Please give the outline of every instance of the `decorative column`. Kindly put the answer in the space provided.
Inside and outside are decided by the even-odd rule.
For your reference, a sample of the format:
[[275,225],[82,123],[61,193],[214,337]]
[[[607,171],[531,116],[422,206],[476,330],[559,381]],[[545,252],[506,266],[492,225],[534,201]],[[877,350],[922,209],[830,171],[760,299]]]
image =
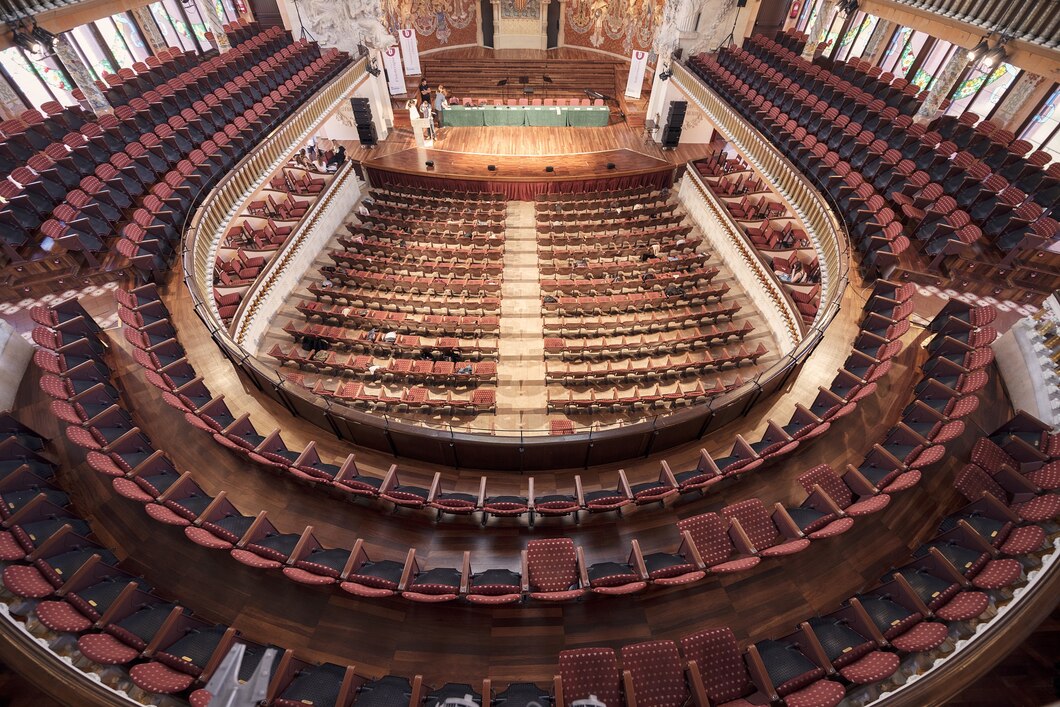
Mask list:
[[878,55],[883,47],[884,42],[890,35],[894,28],[894,23],[889,20],[885,20],[881,18],[877,22],[861,54],[861,58],[871,62],[875,64],[879,58]]
[[830,24],[836,5],[836,0],[821,0],[820,6],[814,18],[812,25],[807,31],[808,39],[801,57],[811,62],[816,52],[818,46],[824,37],[822,36],[827,30]]
[[145,5],[141,5],[132,9],[131,12],[143,34],[147,44],[153,54],[157,54],[162,51],[168,49],[168,46],[158,29],[149,7]]
[[213,43],[221,54],[225,53],[231,50],[231,46],[223,27],[224,23],[213,0],[199,0],[198,5],[206,21],[210,32],[213,36]]
[[1044,80],[1042,76],[1025,71],[1020,76],[1015,85],[1009,92],[1007,96],[991,117],[990,121],[1007,130],[1017,113],[1026,106],[1028,102],[1042,84]]
[[113,108],[93,80],[91,73],[65,35],[58,35],[55,49],[57,58],[64,66],[78,88],[83,94],[90,110],[96,115],[100,115],[113,113]]
[[953,91],[956,82],[968,63],[966,52],[962,47],[957,49],[935,81],[932,89],[913,118],[914,122],[927,123],[934,118],[942,103]]

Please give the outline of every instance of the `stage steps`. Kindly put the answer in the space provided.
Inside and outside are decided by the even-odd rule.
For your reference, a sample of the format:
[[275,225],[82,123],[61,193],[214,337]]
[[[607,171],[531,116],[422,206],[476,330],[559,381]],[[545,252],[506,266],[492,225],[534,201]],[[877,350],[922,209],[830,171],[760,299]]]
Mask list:
[[533,202],[511,201],[507,206],[500,328],[498,343],[498,377],[494,426],[497,431],[514,431],[522,429],[540,429],[547,414],[547,388],[545,382],[544,339],[534,206]]
[[[578,62],[518,60],[478,60],[424,59],[423,71],[433,92],[439,84],[444,84],[457,99],[469,98],[523,98],[524,85],[534,89],[533,98],[584,98],[586,89],[595,91],[616,99],[616,61],[582,61]],[[408,91],[418,93],[418,77],[409,77]],[[508,80],[505,87],[496,86],[501,80]],[[552,79],[551,83],[544,81],[545,75]],[[527,83],[520,82],[524,77]]]

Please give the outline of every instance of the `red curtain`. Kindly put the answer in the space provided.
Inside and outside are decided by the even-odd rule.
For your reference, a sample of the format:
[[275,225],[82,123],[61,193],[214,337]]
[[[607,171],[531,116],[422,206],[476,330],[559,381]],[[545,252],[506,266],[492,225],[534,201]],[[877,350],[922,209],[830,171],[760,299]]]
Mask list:
[[446,191],[487,191],[504,194],[508,200],[532,201],[538,195],[548,193],[572,193],[588,191],[607,191],[621,189],[648,187],[660,189],[672,186],[674,181],[674,168],[670,167],[654,172],[626,176],[581,180],[519,182],[444,178],[395,172],[371,167],[366,169],[369,181],[372,186],[397,186]]

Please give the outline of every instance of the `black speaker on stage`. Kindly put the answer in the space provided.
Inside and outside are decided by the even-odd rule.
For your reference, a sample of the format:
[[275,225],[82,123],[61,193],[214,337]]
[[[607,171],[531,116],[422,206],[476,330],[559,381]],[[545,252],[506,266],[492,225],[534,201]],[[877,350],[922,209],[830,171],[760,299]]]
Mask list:
[[352,97],[350,100],[354,115],[359,140],[361,144],[369,147],[377,144],[378,139],[373,122],[372,115],[371,106],[368,98],[360,97]]
[[662,149],[675,149],[679,144],[683,124],[687,107],[687,102],[683,101],[671,101],[668,113],[667,122],[662,134]]

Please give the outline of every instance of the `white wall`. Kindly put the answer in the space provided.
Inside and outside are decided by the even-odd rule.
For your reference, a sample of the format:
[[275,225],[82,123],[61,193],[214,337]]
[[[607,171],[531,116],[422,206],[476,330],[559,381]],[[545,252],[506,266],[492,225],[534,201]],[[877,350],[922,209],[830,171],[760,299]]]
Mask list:
[[9,410],[13,408],[18,390],[22,379],[33,355],[34,346],[21,337],[11,324],[4,320],[0,320],[0,359],[3,363],[0,367],[0,411]]

